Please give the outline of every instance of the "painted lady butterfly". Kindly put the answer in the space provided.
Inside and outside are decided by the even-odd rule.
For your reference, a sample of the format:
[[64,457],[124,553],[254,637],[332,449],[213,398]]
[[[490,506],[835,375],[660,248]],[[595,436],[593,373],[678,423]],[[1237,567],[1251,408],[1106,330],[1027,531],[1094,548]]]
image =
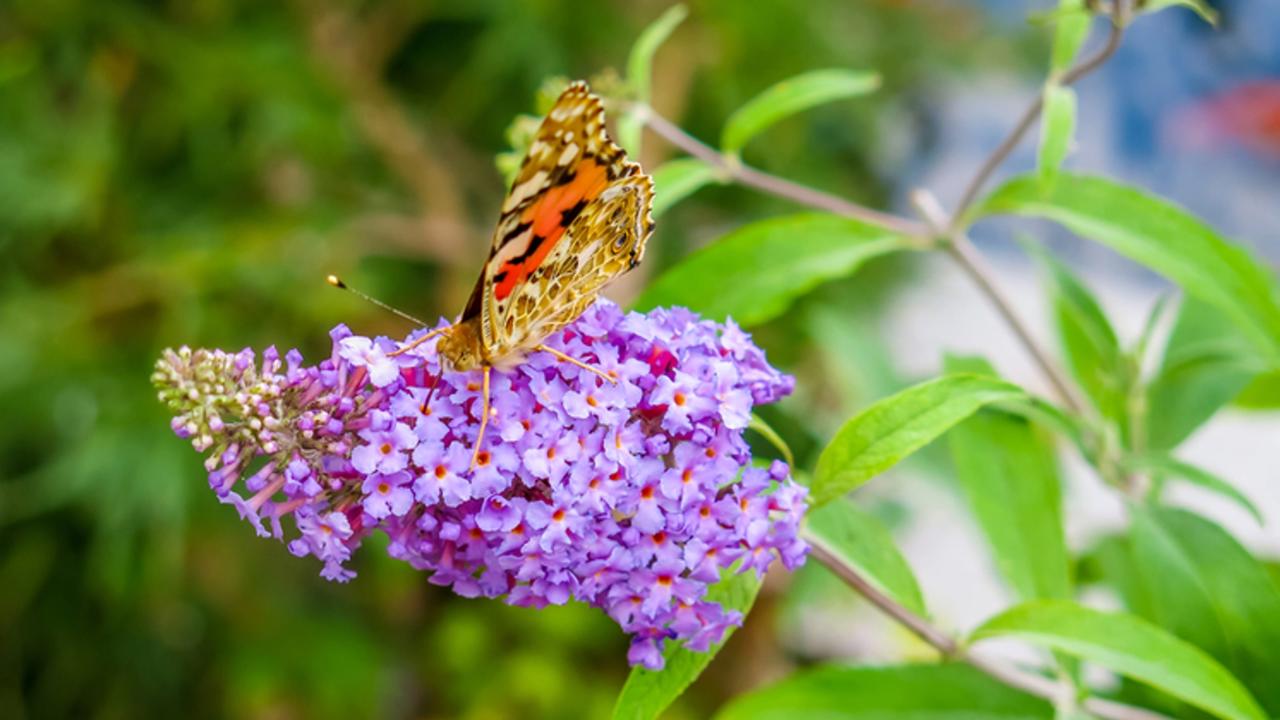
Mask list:
[[605,284],[639,264],[654,225],[650,215],[653,191],[652,181],[607,135],[602,103],[582,81],[573,83],[561,94],[542,123],[505,200],[492,240],[488,259],[459,320],[395,351],[400,354],[439,334],[438,353],[452,371],[483,370],[483,408],[474,456],[478,455],[489,416],[489,383],[491,369],[517,366],[529,352],[543,351],[614,381],[596,369],[543,344],[544,340],[570,323],[595,301]]

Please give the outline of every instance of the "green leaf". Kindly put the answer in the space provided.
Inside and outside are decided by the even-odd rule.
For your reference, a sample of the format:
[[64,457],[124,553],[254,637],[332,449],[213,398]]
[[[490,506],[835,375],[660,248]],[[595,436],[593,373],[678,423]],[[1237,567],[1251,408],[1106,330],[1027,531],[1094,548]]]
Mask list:
[[1027,243],[1026,248],[1041,261],[1048,274],[1055,325],[1068,367],[1087,395],[1106,418],[1119,419],[1124,416],[1128,387],[1130,379],[1125,358],[1114,330],[1094,295],[1068,268],[1037,245]]
[[1075,92],[1070,88],[1051,82],[1044,87],[1044,104],[1037,166],[1038,176],[1043,190],[1048,191],[1052,189],[1075,136],[1077,105]]
[[1150,13],[1173,7],[1183,7],[1192,10],[1206,22],[1212,25],[1218,25],[1218,14],[1210,5],[1203,0],[1148,0],[1142,8],[1144,13]]
[[782,314],[795,299],[825,281],[850,274],[870,258],[911,247],[906,240],[883,229],[858,221],[827,214],[800,214],[761,221],[741,227],[689,256],[654,281],[636,303],[642,311],[659,306],[685,306],[719,321],[730,316],[743,325],[755,325]]
[[[626,80],[637,102],[618,119],[618,138],[621,145],[633,156],[638,156],[641,151],[645,113],[650,99],[653,57],[658,49],[687,15],[687,7],[678,3],[669,8],[641,32],[631,49],[626,68]],[[654,199],[654,216],[659,214],[657,207],[661,201],[659,196]],[[673,198],[664,208],[673,203]]]
[[628,59],[626,73],[628,82],[640,102],[645,103],[649,101],[651,89],[652,61],[656,51],[688,14],[687,8],[680,3],[669,8],[641,32],[631,49]]
[[1233,400],[1233,404],[1238,407],[1251,410],[1273,410],[1280,409],[1280,370],[1274,370],[1259,374],[1253,378],[1248,383]]
[[1018,637],[1039,645],[1097,663],[1120,674],[1156,688],[1220,717],[1232,720],[1264,720],[1266,716],[1249,693],[1231,673],[1198,648],[1133,615],[1103,612],[1062,600],[1040,600],[1017,606],[987,621],[972,634],[973,641],[1002,637]]
[[1150,453],[1142,455],[1127,457],[1122,464],[1127,470],[1154,472],[1180,478],[1200,487],[1228,498],[1250,513],[1259,524],[1264,525],[1265,521],[1260,511],[1249,498],[1227,481],[1199,467],[1180,461],[1166,453]]
[[655,185],[652,214],[656,218],[665,213],[668,209],[706,185],[720,181],[719,171],[704,161],[694,158],[682,158],[666,162],[651,173]]
[[817,507],[845,494],[924,446],[987,404],[1024,398],[1026,394],[1018,387],[995,379],[966,374],[944,376],[909,388],[875,403],[845,423],[819,457],[812,486],[812,507]]
[[[949,432],[950,448],[956,471],[974,512],[994,552],[1000,571],[1023,599],[1069,597],[1070,577],[1063,527],[1060,483],[1052,442],[1022,417],[991,408],[981,410]],[[948,372],[981,363],[992,377],[995,371],[979,358],[947,358]]]
[[839,499],[808,513],[804,522],[803,535],[808,542],[834,555],[844,563],[854,568],[880,590],[904,606],[920,615],[927,615],[920,588],[910,567],[898,550],[888,529],[876,518],[846,499]]
[[1053,717],[1053,709],[1048,703],[1013,689],[966,665],[944,664],[883,667],[828,666],[799,672],[784,680],[733,699],[715,716],[716,720],[791,720],[797,718],[816,720],[1022,720]]
[[1136,508],[1133,514],[1132,541],[1134,565],[1148,601],[1147,617],[1170,631],[1195,644],[1216,657],[1252,690],[1272,716],[1280,714],[1280,686],[1275,681],[1280,665],[1280,589],[1264,567],[1227,532],[1210,521],[1184,510],[1164,508]]
[[1050,66],[1051,76],[1055,76],[1067,70],[1072,64],[1088,34],[1092,16],[1085,8],[1083,0],[1060,0],[1056,13],[1056,23],[1052,45]]
[[[1051,430],[1064,435],[1083,448],[1083,434],[1084,428],[1080,420],[1050,402],[1038,397],[1027,395],[1020,398],[1003,401],[993,404],[993,408],[1013,414],[1035,423],[1047,430]],[[968,373],[996,378],[998,374],[994,368],[986,359],[976,356],[946,355],[944,369],[949,373]]]
[[1273,366],[1280,366],[1280,301],[1274,276],[1245,249],[1229,242],[1205,224],[1174,205],[1130,187],[1099,178],[1062,173],[1049,194],[1042,194],[1038,180],[1030,175],[1015,178],[996,191],[977,212],[984,214],[1012,213],[1056,220],[1083,237],[1097,241],[1179,283],[1189,295],[1197,297],[1224,312]]
[[1175,296],[1176,290],[1170,289],[1161,293],[1153,304],[1144,323],[1143,328],[1132,350],[1131,355],[1139,366],[1145,365],[1147,360],[1150,347],[1156,333],[1166,314],[1171,301]]
[[761,93],[733,113],[727,120],[722,134],[721,148],[725,153],[736,154],[756,135],[786,117],[816,106],[838,100],[864,95],[878,89],[880,82],[879,74],[839,69],[825,69],[812,71],[784,80]]
[[1028,396],[1022,399],[1001,402],[994,405],[996,409],[1008,412],[1026,419],[1047,430],[1063,435],[1079,448],[1082,455],[1088,456],[1089,450],[1085,442],[1085,434],[1086,426],[1082,420],[1070,414],[1051,402],[1035,396]]
[[1201,583],[1191,562],[1182,552],[1177,543],[1145,507],[1136,506],[1131,509],[1130,548],[1133,555],[1133,566],[1147,604],[1142,616],[1166,630],[1195,645],[1216,658],[1222,658],[1229,645],[1223,625],[1207,589]]
[[1168,450],[1178,445],[1240,392],[1265,365],[1252,345],[1230,323],[1221,312],[1200,301],[1188,298],[1183,301],[1166,346],[1161,366],[1147,388],[1148,419],[1148,447]]
[[[651,720],[657,717],[693,683],[723,646],[735,629],[730,627],[722,641],[705,653],[694,652],[668,641],[664,654],[665,664],[663,670],[654,672],[643,668],[633,668],[618,697],[612,716],[613,720]],[[755,571],[741,574],[730,574],[708,590],[705,599],[719,604],[726,610],[736,610],[747,616],[762,584]]]

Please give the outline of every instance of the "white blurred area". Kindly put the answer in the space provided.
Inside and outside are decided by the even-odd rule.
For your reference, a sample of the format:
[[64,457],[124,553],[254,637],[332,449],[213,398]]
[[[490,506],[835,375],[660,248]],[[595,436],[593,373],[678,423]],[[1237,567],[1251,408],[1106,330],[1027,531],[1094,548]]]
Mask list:
[[[895,529],[895,538],[916,575],[934,621],[960,634],[1018,601],[997,573],[993,556],[957,484],[907,464],[869,483],[857,492],[862,504],[889,498],[910,508],[903,525]],[[994,360],[1002,375],[1049,398],[1053,392],[1020,344],[967,276],[943,256],[926,257],[917,280],[899,294],[880,322],[893,360],[906,377],[937,377],[945,353],[976,354]],[[1262,512],[1269,523],[1263,527],[1237,505],[1186,483],[1171,483],[1164,496],[1170,504],[1186,507],[1221,524],[1251,550],[1266,557],[1280,557],[1280,415],[1225,409],[1178,448],[1178,457],[1231,480]],[[809,655],[890,659],[913,653],[930,658],[934,652],[872,608],[861,604],[852,617],[846,608],[832,608],[830,616],[818,611],[800,618],[798,645]],[[1120,493],[1103,484],[1091,468],[1065,444],[1061,452],[1065,524],[1069,547],[1078,553],[1100,537],[1128,526]],[[1088,276],[1089,284],[1112,321],[1123,343],[1137,337],[1163,287],[1151,282],[1134,282],[1131,273],[1098,271]],[[1053,346],[1044,291],[1030,262],[997,255],[992,261],[1001,283],[1043,343]],[[983,652],[1033,664],[1043,658],[1036,651],[1020,643],[983,644]],[[1091,594],[1086,600],[1101,607],[1117,607],[1116,598]]]
[[[1068,170],[1117,178],[1174,200],[1264,258],[1280,259],[1280,158],[1228,141],[1193,112],[1163,112],[1161,108],[1189,108],[1233,81],[1257,82],[1235,63],[1218,75],[1202,66],[1184,84],[1160,58],[1182,52],[1198,63],[1196,52],[1218,53],[1233,61],[1253,44],[1280,56],[1280,47],[1262,27],[1280,28],[1280,3],[1236,4],[1240,53],[1223,53],[1232,40],[1213,35],[1214,48],[1177,47],[1185,17],[1151,18],[1106,70],[1080,84],[1077,142],[1065,166]],[[957,484],[925,474],[908,464],[858,490],[863,504],[889,498],[911,509],[895,537],[918,579],[931,615],[942,627],[961,634],[1017,601],[997,573],[992,554]],[[972,281],[945,255],[922,257],[919,271],[878,320],[894,364],[908,379],[938,376],[945,353],[976,354],[991,360],[1004,376],[1051,399],[1053,391],[1016,338]],[[925,129],[916,119],[887,116],[883,123],[894,129],[880,149],[879,170],[886,177],[901,177],[899,212],[910,213],[906,195],[918,186],[932,189],[947,208],[954,207],[964,185],[1039,89],[1032,78],[973,78],[938,82],[939,94],[927,97],[931,112]],[[1018,249],[1014,234],[1042,243],[1071,266],[1096,295],[1125,347],[1133,344],[1158,298],[1169,289],[1168,283],[1102,247],[1046,223],[979,223],[972,234],[1018,311],[1044,345],[1056,351],[1045,290],[1037,269]],[[1280,415],[1226,408],[1179,447],[1175,455],[1231,481],[1260,508],[1268,523],[1263,527],[1237,505],[1186,483],[1171,483],[1164,496],[1170,504],[1186,507],[1219,523],[1256,554],[1280,558]],[[906,652],[932,658],[932,650],[864,603],[850,619],[847,608],[798,618],[800,643],[808,654],[890,660]],[[1067,447],[1062,452],[1065,525],[1071,550],[1078,552],[1102,536],[1127,526],[1123,499]],[[1034,167],[1037,130],[1033,131],[986,190],[994,189],[1002,178]],[[984,643],[982,651],[1033,664],[1045,659],[1026,645]],[[1257,71],[1280,85],[1280,59]],[[1090,594],[1086,600],[1101,607],[1117,606],[1117,598]],[[1168,321],[1153,347],[1162,348]],[[917,142],[922,133],[930,136],[927,148]],[[1131,150],[1136,132],[1141,150]],[[1265,23],[1248,14],[1262,11]]]

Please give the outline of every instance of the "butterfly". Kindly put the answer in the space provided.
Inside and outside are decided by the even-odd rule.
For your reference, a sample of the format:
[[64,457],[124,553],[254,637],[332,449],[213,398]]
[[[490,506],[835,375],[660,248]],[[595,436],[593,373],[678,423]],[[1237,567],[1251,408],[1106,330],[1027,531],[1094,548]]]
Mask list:
[[503,203],[486,262],[458,321],[420,337],[391,354],[401,354],[439,334],[436,348],[444,367],[457,372],[482,369],[483,410],[471,465],[475,466],[490,414],[490,375],[493,368],[509,369],[520,364],[529,353],[542,351],[614,382],[607,374],[544,344],[544,340],[574,321],[595,301],[606,284],[639,264],[654,226],[651,216],[653,182],[606,133],[603,102],[580,80],[563,91],[542,122]]

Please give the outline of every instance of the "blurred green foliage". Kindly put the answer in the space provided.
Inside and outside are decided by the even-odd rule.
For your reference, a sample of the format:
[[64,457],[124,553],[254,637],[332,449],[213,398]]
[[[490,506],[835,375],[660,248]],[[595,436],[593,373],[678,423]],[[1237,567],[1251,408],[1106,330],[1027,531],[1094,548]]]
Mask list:
[[[626,674],[623,637],[605,617],[577,606],[536,612],[455,598],[373,548],[357,559],[354,583],[333,586],[275,542],[261,542],[207,492],[198,456],[173,435],[147,381],[152,361],[164,346],[297,346],[312,358],[327,345],[327,329],[343,321],[367,334],[405,330],[403,322],[323,286],[329,271],[408,311],[434,316],[453,312],[479,261],[503,188],[493,163],[512,117],[531,109],[535,92],[547,75],[588,76],[626,62],[626,48],[665,3],[483,2],[470,3],[206,0],[170,3],[15,0],[0,5],[0,413],[0,707],[6,717],[594,717],[606,714]],[[911,9],[899,3],[699,1],[657,58],[652,103],[703,137],[713,137],[729,112],[775,81],[814,67],[875,68],[885,88],[856,107],[823,108],[780,124],[746,151],[749,161],[875,204],[888,194],[869,163],[880,112],[912,113],[913,93],[933,71],[995,60],[1006,67],[1022,62],[1017,42],[973,42],[984,31],[977,16],[961,8]],[[769,627],[769,590],[744,631],[717,664],[675,711],[694,718],[785,662]],[[824,326],[823,306],[866,307],[900,265],[887,262],[803,301],[799,312],[814,323],[773,323],[759,332],[782,367],[822,372],[808,334]],[[786,206],[741,189],[716,187],[664,217],[645,273],[682,257],[691,238]],[[770,419],[809,460],[836,417],[885,387],[873,377],[844,378],[839,398],[820,402],[813,427],[777,411]],[[651,141],[641,159],[654,166],[671,151]]]

